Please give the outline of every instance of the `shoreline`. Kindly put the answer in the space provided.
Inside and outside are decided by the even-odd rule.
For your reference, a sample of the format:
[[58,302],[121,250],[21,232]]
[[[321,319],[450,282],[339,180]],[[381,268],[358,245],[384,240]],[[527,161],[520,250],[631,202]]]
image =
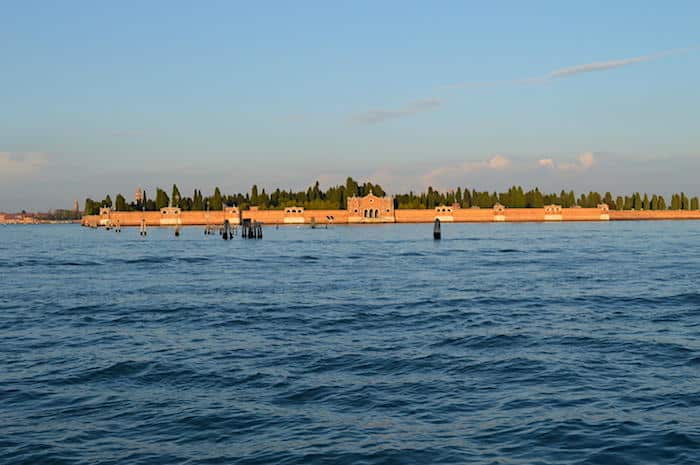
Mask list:
[[136,226],[218,226],[227,221],[232,225],[240,225],[247,221],[270,225],[316,225],[322,228],[326,225],[383,224],[410,224],[433,223],[436,219],[443,223],[556,222],[623,221],[694,220],[700,220],[700,210],[651,210],[645,211],[623,210],[609,210],[605,204],[595,208],[561,208],[554,206],[539,208],[505,209],[501,207],[490,209],[456,209],[441,207],[431,210],[395,210],[385,216],[374,218],[353,216],[351,212],[344,210],[248,210],[240,211],[233,206],[220,211],[182,211],[176,208],[165,208],[160,211],[134,212],[122,212],[103,209],[99,215],[85,215],[79,223],[87,227],[119,226],[123,227]]

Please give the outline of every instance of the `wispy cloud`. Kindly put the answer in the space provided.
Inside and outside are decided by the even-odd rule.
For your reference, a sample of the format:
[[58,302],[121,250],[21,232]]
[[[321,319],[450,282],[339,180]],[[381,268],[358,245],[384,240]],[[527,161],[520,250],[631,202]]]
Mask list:
[[43,167],[47,162],[47,158],[45,154],[36,152],[0,152],[0,177],[8,176],[6,177],[29,174],[37,171]]
[[[680,54],[698,50],[700,47],[695,46],[683,49],[670,50],[658,53],[627,58],[581,64],[554,70],[540,76],[526,78],[485,81],[474,81],[460,82],[442,86],[440,89],[447,90],[470,88],[481,88],[508,85],[530,85],[545,84],[554,80],[566,78],[585,73],[597,72],[609,70],[655,60],[672,55]],[[364,124],[377,124],[388,120],[412,115],[433,110],[442,105],[443,101],[435,98],[414,101],[403,107],[391,109],[375,109],[354,115],[352,119],[356,122]]]
[[566,78],[585,73],[604,71],[627,66],[639,63],[648,62],[663,58],[668,56],[680,54],[698,50],[698,46],[688,48],[670,50],[658,53],[627,58],[605,61],[580,64],[554,70],[544,75],[537,77],[502,80],[465,82],[452,84],[444,86],[445,89],[490,87],[500,85],[528,85],[545,83],[552,80]]
[[556,163],[553,159],[549,158],[538,159],[538,166],[545,168],[556,168],[562,171],[582,171],[587,170],[594,166],[597,161],[593,152],[585,152],[578,156],[575,162]]
[[422,183],[426,186],[434,185],[442,177],[447,175],[452,176],[473,173],[484,169],[497,170],[508,169],[511,165],[511,160],[501,155],[495,155],[488,159],[481,161],[470,161],[462,163],[442,166],[433,169],[422,176]]
[[355,115],[352,119],[356,122],[364,124],[374,124],[401,117],[410,116],[429,111],[434,110],[442,104],[440,100],[432,98],[414,101],[403,107],[394,109],[374,109]]
[[579,74],[599,71],[603,71],[622,67],[638,63],[646,62],[661,58],[676,53],[682,52],[677,50],[675,51],[668,51],[656,54],[647,55],[629,58],[583,64],[573,66],[556,70],[549,73],[548,77],[553,79],[569,77]]

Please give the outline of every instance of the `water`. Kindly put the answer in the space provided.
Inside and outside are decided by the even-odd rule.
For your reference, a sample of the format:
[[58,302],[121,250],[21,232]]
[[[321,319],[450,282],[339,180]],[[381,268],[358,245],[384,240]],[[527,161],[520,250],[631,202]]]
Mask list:
[[133,228],[117,233],[66,226],[0,226],[0,463],[7,464],[314,464],[475,463],[480,464],[699,463],[700,454],[700,222],[599,223],[443,225],[443,241],[432,241],[432,225],[340,226],[328,229],[266,228],[264,240],[225,240],[204,236],[201,228],[186,228],[177,240],[170,230],[151,229],[144,241]]

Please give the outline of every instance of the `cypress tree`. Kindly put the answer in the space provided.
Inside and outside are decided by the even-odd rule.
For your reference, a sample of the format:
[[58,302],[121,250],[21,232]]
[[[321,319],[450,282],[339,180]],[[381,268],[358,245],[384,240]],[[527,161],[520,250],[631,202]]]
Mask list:
[[358,185],[351,176],[346,179],[346,187],[345,185],[346,196],[349,197],[358,196],[359,194],[358,189]]
[[697,196],[694,197],[690,199],[690,209],[693,210],[699,210],[700,208],[699,200]]
[[172,201],[172,207],[176,207],[180,206],[181,196],[179,190],[175,184],[173,184],[171,197]]
[[127,210],[127,206],[126,201],[122,194],[121,193],[117,194],[117,195],[115,199],[115,209],[118,211],[125,211]]
[[463,195],[463,200],[462,207],[465,208],[471,208],[473,204],[473,200],[470,192],[468,188],[465,187]]
[[616,199],[616,209],[619,210],[624,210],[625,208],[625,202],[623,197],[622,196],[618,196]]
[[259,201],[258,187],[255,183],[251,188],[251,193],[250,198],[251,204],[256,205],[258,205]]
[[215,211],[224,209],[223,208],[223,202],[221,193],[219,188],[217,187],[216,187],[213,195],[210,200],[209,205],[210,210]]
[[163,189],[157,188],[156,190],[155,209],[158,210],[169,206],[169,199],[167,195]]
[[610,192],[606,192],[603,198],[603,203],[607,204],[609,208],[614,209],[615,209],[616,205],[614,201],[613,200],[612,195]]
[[659,195],[658,198],[658,209],[661,210],[666,210],[667,208],[665,199],[663,196]]
[[673,194],[672,196],[671,205],[671,209],[674,210],[679,210],[681,205],[680,204],[680,196],[677,194]]
[[636,210],[640,210],[644,207],[642,207],[642,201],[641,196],[638,192],[633,195],[633,209]]
[[203,201],[202,195],[201,192],[196,189],[195,188],[193,195],[192,210],[199,211],[204,210]]

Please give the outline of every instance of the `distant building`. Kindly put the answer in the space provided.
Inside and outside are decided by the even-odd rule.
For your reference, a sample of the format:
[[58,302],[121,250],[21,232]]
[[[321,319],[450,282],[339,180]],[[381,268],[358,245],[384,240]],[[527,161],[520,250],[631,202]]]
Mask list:
[[394,207],[394,200],[390,197],[378,197],[371,192],[363,197],[350,197],[347,199],[348,221],[351,223],[390,222],[395,222]]
[[78,212],[80,211],[79,207],[79,203],[77,199],[76,201],[75,199],[73,209],[74,212]]
[[435,218],[443,222],[453,222],[454,218],[453,213],[455,209],[459,209],[459,204],[453,204],[452,206],[440,205],[435,208]]
[[304,207],[292,206],[284,208],[284,217],[283,222],[286,224],[292,224],[303,223],[305,222],[304,213]]
[[182,224],[181,215],[181,210],[179,207],[175,207],[169,206],[160,209],[161,216],[160,221],[160,225],[178,225]]
[[549,205],[544,205],[544,221],[563,221],[562,211],[562,207],[560,205],[553,204]]
[[499,203],[495,203],[493,207],[494,217],[493,215],[493,220],[497,222],[502,222],[506,221],[505,210],[506,212],[506,207]]
[[142,202],[143,200],[143,192],[141,188],[140,187],[136,189],[134,196],[134,200],[137,204]]

